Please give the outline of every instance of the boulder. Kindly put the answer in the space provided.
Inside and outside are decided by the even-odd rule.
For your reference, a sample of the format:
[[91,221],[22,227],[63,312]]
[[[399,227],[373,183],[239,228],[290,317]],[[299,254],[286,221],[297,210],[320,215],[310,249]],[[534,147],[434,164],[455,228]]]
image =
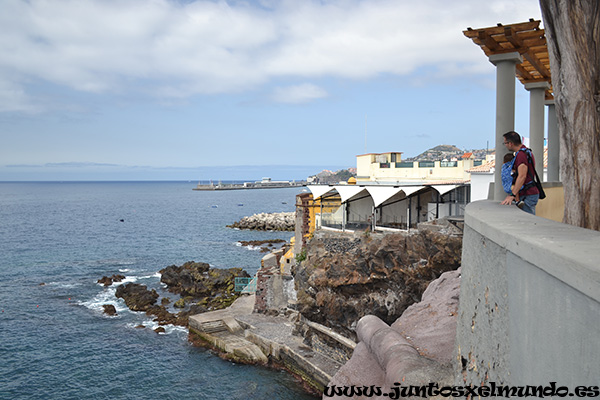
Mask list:
[[149,291],[145,285],[130,282],[125,285],[118,286],[115,293],[116,297],[123,298],[129,309],[133,311],[145,311],[155,304],[159,296],[157,292],[153,289]]
[[104,285],[105,286],[109,286],[117,282],[121,282],[125,277],[124,275],[114,274],[110,277],[106,276],[104,276],[96,282]]
[[103,307],[104,311],[103,312],[108,315],[110,316],[114,316],[118,314],[117,313],[115,306],[114,308],[114,305],[108,304],[104,304]]

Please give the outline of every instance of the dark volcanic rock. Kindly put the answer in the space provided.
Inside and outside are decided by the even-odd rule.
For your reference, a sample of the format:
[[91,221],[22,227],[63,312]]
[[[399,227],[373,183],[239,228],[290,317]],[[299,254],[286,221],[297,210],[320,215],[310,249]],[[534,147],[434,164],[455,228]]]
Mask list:
[[211,269],[209,264],[190,261],[180,266],[172,265],[161,270],[161,281],[166,284],[169,291],[181,295],[180,299],[175,302],[172,306],[183,309],[177,313],[172,313],[166,308],[172,301],[167,297],[162,297],[160,305],[156,303],[159,296],[155,289],[150,290],[144,285],[133,283],[118,286],[115,295],[124,299],[128,308],[134,311],[144,311],[149,316],[155,316],[153,321],[161,325],[173,324],[174,325],[187,326],[189,316],[208,311],[227,307],[240,295],[234,291],[234,283],[235,277],[250,277],[247,273],[240,268],[222,269]]
[[110,316],[118,315],[115,307],[114,306],[114,305],[109,304],[105,304],[104,306],[103,304],[104,313]]
[[286,240],[280,239],[270,239],[268,240],[259,240],[243,241],[239,241],[239,243],[243,246],[254,246],[256,247],[261,246],[265,244],[269,245],[276,244],[286,243]]
[[109,286],[116,282],[121,282],[126,277],[123,275],[115,274],[110,277],[104,276],[102,278],[98,280],[98,283],[102,284],[105,286]]
[[169,291],[181,295],[183,301],[178,300],[174,306],[181,307],[188,303],[198,299],[203,299],[201,305],[211,309],[223,308],[231,304],[240,294],[234,291],[234,282],[236,277],[250,277],[249,274],[240,268],[220,269],[214,268],[210,268],[209,264],[190,261],[180,266],[172,265],[161,270],[161,282],[165,283]]
[[462,238],[429,231],[421,231],[410,235],[401,233],[358,238],[329,234],[317,235],[307,244],[306,259],[293,269],[296,284],[299,311],[308,319],[328,326],[349,337],[355,337],[354,328],[361,317],[371,313],[391,325],[409,305],[419,301],[428,284],[443,273],[460,267],[462,244]]
[[145,311],[155,304],[159,296],[157,292],[154,289],[150,291],[145,285],[138,284],[129,282],[125,285],[120,285],[116,290],[115,296],[124,299],[127,306],[133,311]]

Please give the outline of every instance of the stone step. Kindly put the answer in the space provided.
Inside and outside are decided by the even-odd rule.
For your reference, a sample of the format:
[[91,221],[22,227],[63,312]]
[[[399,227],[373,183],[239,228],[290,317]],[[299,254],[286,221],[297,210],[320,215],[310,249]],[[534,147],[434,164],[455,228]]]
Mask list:
[[215,333],[219,332],[228,331],[227,327],[222,320],[218,320],[214,321],[210,321],[200,323],[200,328],[203,332],[210,333]]

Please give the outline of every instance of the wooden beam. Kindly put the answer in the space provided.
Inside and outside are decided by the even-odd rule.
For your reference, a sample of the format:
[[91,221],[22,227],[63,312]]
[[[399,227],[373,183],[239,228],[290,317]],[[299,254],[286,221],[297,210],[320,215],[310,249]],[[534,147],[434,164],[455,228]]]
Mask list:
[[551,75],[550,71],[546,68],[546,66],[541,63],[535,55],[529,52],[527,52],[523,54],[524,58],[544,77],[550,79]]
[[517,49],[524,47],[524,45],[520,38],[513,32],[512,28],[506,26],[505,30],[504,35],[509,42]]
[[478,36],[478,38],[486,47],[492,51],[498,50],[502,50],[499,44],[489,35],[484,31],[479,31]]
[[[535,21],[531,21],[523,23],[519,23],[507,25],[502,25],[494,27],[484,28],[487,34],[492,35],[496,35],[503,34],[506,27],[509,27],[515,31],[515,32],[528,31],[539,29],[540,20]],[[481,29],[477,29],[467,28],[467,30],[463,31],[464,35],[470,38],[477,37],[478,33]]]
[[[516,64],[516,71],[518,76],[528,81],[530,80],[534,80],[535,78],[524,68],[522,64]],[[520,79],[521,81],[523,80],[521,79]]]

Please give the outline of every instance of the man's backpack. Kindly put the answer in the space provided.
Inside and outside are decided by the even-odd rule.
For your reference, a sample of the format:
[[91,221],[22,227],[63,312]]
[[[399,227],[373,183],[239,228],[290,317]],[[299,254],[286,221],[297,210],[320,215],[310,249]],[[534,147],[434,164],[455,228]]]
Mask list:
[[[528,162],[533,168],[534,174],[533,181],[529,182],[530,183],[525,184],[521,190],[527,190],[535,185],[539,192],[539,199],[541,200],[546,198],[546,195],[544,191],[540,180],[537,172],[535,168],[535,163],[531,155],[531,150],[527,148],[522,148],[518,151],[524,151],[527,156]],[[512,181],[516,181],[517,175],[515,174]]]

